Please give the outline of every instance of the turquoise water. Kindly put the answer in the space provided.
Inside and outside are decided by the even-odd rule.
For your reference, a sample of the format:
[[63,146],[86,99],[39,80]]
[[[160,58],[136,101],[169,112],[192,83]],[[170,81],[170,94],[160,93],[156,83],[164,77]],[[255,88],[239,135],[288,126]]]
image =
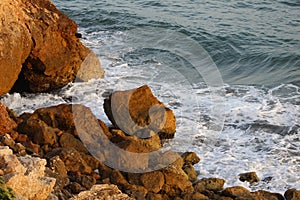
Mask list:
[[[200,172],[199,177],[219,177],[227,180],[226,186],[241,185],[254,191],[261,189],[282,193],[289,188],[300,188],[300,33],[300,4],[298,0],[281,1],[277,0],[260,0],[244,1],[222,0],[201,1],[189,0],[184,1],[174,0],[157,1],[123,0],[106,1],[76,0],[54,0],[55,5],[78,23],[79,31],[83,36],[81,41],[98,55],[106,72],[105,78],[91,81],[87,83],[72,83],[61,90],[47,94],[8,94],[0,100],[18,113],[31,112],[38,108],[61,103],[80,103],[90,107],[98,118],[110,125],[102,107],[104,99],[111,91],[129,89],[148,84],[158,98],[174,111],[177,119],[177,130],[175,139],[168,144],[177,152],[196,151],[202,160],[195,168]],[[262,181],[253,185],[238,181],[238,174],[255,170]]]

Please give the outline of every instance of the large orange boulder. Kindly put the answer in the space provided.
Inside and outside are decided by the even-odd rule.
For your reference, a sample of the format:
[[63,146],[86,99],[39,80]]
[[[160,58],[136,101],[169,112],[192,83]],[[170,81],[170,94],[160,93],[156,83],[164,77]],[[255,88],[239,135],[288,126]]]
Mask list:
[[168,139],[173,138],[176,131],[176,120],[173,111],[168,108],[153,95],[151,89],[146,85],[135,89],[124,91],[117,91],[110,95],[108,99],[105,99],[104,104],[104,110],[108,117],[115,127],[119,128],[123,131],[128,135],[132,135],[137,136],[141,138],[147,138],[153,136],[152,132],[153,133],[158,134],[161,139]]
[[91,71],[91,78],[101,78],[104,74],[97,56],[84,46],[76,36],[77,30],[77,24],[60,11],[48,0],[2,0],[0,7],[0,69],[1,73],[0,78],[0,95],[9,92],[13,86],[13,91],[21,91],[42,92],[60,88],[64,86],[75,79],[79,70],[80,72],[77,78],[85,81],[89,79],[89,74],[83,73],[86,71]]

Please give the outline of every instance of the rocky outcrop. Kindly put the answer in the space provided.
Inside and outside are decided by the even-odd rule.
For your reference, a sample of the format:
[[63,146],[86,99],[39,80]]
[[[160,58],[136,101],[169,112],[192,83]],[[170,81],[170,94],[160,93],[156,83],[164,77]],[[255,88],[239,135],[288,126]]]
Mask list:
[[[89,108],[81,105],[73,105],[63,104],[61,105],[38,109],[33,113],[24,113],[19,117],[8,110],[8,117],[17,123],[18,127],[8,133],[0,135],[0,145],[7,145],[18,155],[22,155],[17,158],[10,149],[4,148],[1,154],[10,156],[0,156],[0,173],[4,175],[10,186],[18,191],[21,187],[16,181],[29,175],[34,180],[33,185],[40,183],[41,177],[50,177],[56,179],[55,184],[49,180],[40,192],[43,196],[49,195],[48,200],[67,199],[101,199],[105,197],[113,199],[144,199],[163,200],[182,199],[186,200],[211,199],[238,199],[283,200],[284,198],[281,194],[268,192],[263,190],[252,192],[245,188],[239,186],[224,188],[225,180],[217,178],[206,178],[198,179],[198,174],[193,166],[201,160],[196,153],[192,152],[179,153],[170,151],[157,151],[163,147],[164,138],[152,129],[148,130],[149,136],[140,138],[138,133],[131,135],[116,127],[108,127],[100,120],[95,117]],[[156,157],[123,157],[122,153],[111,151],[110,146],[117,147],[125,152],[137,153],[136,155],[155,152]],[[240,174],[241,179],[251,182],[258,179],[255,173]],[[291,189],[284,194],[287,199],[298,199],[299,191]],[[31,188],[20,195],[35,195],[38,191]],[[45,160],[28,156],[21,157],[27,153],[47,159],[47,166],[45,169]],[[133,171],[122,171],[120,167],[125,165],[132,167]],[[109,160],[117,161],[111,169],[107,164]],[[160,117],[160,114],[156,115],[152,113],[152,120],[156,116]],[[48,188],[53,187],[50,196]],[[128,195],[122,194],[116,187]],[[144,169],[136,173],[136,169]],[[27,184],[27,182],[18,181],[23,184]],[[10,181],[13,176],[15,181]],[[147,116],[143,113],[139,116]],[[4,167],[1,163],[7,163]],[[148,113],[148,109],[143,110]]]
[[115,92],[109,96],[109,98],[105,100],[104,105],[104,110],[108,117],[115,127],[119,128],[123,131],[128,135],[134,135],[140,138],[144,138],[151,137],[151,131],[157,134],[163,139],[168,139],[173,138],[176,131],[176,120],[172,110],[168,108],[153,95],[151,89],[146,85],[135,89],[124,91],[119,91]]
[[[91,78],[98,78],[103,76],[104,72],[96,55],[83,45],[76,36],[77,30],[77,25],[67,16],[60,11],[48,0],[2,0],[0,7],[0,69],[1,73],[0,80],[0,95],[8,92],[13,88],[14,91],[21,91],[28,90],[34,92],[39,92],[48,91],[62,87],[68,83],[74,81],[81,66],[83,66],[77,78],[85,81]],[[86,74],[87,69],[90,73]]]
[[16,193],[19,198],[25,198],[31,200],[43,200],[47,199],[53,188],[55,183],[55,179],[44,176],[46,160],[29,156],[20,157],[16,157],[8,147],[0,147],[0,168],[3,172],[3,178],[7,186],[11,188]]

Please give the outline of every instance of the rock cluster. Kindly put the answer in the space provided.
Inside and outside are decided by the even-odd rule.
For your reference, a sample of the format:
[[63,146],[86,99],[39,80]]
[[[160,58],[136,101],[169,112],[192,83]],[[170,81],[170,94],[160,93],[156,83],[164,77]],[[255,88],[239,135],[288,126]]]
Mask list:
[[[159,125],[161,129],[157,129],[150,126],[151,120],[155,120],[154,116],[160,117],[162,113],[168,112],[167,108],[153,96],[149,87],[145,86],[133,90],[117,92],[117,94],[129,92],[135,101],[135,90],[139,97],[137,103],[144,112],[137,115],[135,123],[140,122],[138,131],[127,133],[128,129],[121,130],[119,126],[108,127],[100,120],[95,117],[89,108],[81,105],[73,105],[65,104],[39,109],[32,113],[25,113],[19,116],[3,106],[0,115],[2,119],[14,125],[2,132],[0,138],[0,146],[7,146],[0,151],[0,163],[6,163],[0,167],[8,185],[15,190],[18,195],[30,199],[90,199],[151,199],[155,200],[164,199],[198,199],[275,199],[285,199],[281,194],[264,191],[252,192],[240,186],[224,188],[225,180],[216,178],[207,178],[197,179],[198,175],[193,166],[200,161],[199,157],[193,152],[178,153],[169,151],[159,152],[155,162],[148,158],[136,157],[133,163],[130,159],[131,167],[140,166],[144,167],[145,172],[135,173],[128,171],[120,171],[117,164],[115,169],[106,164],[111,157],[116,160],[119,155],[111,154],[108,143],[130,152],[141,153],[155,152],[161,148],[166,139],[166,130],[171,130],[175,132],[174,117],[173,113],[167,115],[171,120],[162,121],[172,123],[166,127],[173,127],[164,130],[165,124]],[[115,109],[114,105],[121,107],[135,107],[135,104],[112,104],[114,92],[106,101],[104,105],[106,111]],[[239,176],[244,181],[253,182],[259,180],[255,173],[246,173]],[[300,191],[290,189],[285,194],[286,200],[297,199]],[[149,111],[156,104],[161,106],[159,110]],[[115,125],[119,125],[112,114],[110,118]],[[175,135],[170,132],[168,139]],[[28,184],[29,178],[32,184]],[[157,115],[154,111],[160,112]],[[26,188],[31,186],[35,188]],[[26,155],[30,154],[35,157]],[[145,107],[141,107],[144,103]]]
[[45,176],[44,172],[45,170],[46,160],[29,156],[18,157],[7,147],[0,147],[0,164],[1,176],[4,180],[7,186],[9,187],[20,197],[28,199],[43,200],[47,198],[51,192],[55,184],[56,180],[52,178]]
[[87,48],[83,45],[76,36],[77,30],[77,25],[66,15],[60,11],[48,0],[1,0],[0,9],[0,69],[1,73],[0,80],[0,95],[4,94],[10,91],[26,91],[39,92],[48,91],[62,87],[76,78],[83,80],[102,77],[104,73],[97,57]]

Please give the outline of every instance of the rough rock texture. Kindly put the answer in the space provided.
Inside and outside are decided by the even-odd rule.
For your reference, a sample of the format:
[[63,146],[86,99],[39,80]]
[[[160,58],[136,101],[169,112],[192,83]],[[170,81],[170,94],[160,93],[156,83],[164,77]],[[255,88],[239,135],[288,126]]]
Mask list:
[[127,134],[130,135],[134,135],[143,138],[151,137],[151,131],[159,134],[161,138],[173,138],[176,130],[176,120],[173,111],[164,106],[164,104],[157,100],[157,99],[152,93],[150,88],[146,85],[135,89],[124,91],[119,91],[115,92],[109,96],[109,98],[105,100],[104,105],[104,110],[108,117],[115,127],[119,128]]
[[[91,78],[98,78],[104,76],[98,59],[90,50],[83,45],[76,36],[77,30],[77,24],[60,11],[48,0],[2,0],[0,7],[0,70],[2,72],[0,78],[0,95],[9,92],[14,85],[14,90],[29,90],[33,92],[38,92],[47,91],[59,88],[74,80],[82,64],[84,72],[87,68],[94,73]],[[89,80],[89,74],[80,73],[81,77],[77,78],[84,80]]]
[[300,199],[300,190],[292,189],[290,189],[286,191],[284,195],[286,199],[287,200],[296,200]]
[[87,200],[85,199],[94,200],[134,200],[134,199],[129,197],[129,196],[121,192],[116,185],[103,184],[101,185],[95,185],[88,191],[84,191],[80,193],[75,197],[71,198],[71,200]]
[[20,197],[35,200],[45,200],[51,192],[55,184],[55,179],[44,176],[45,167],[46,163],[46,160],[29,156],[21,157],[18,158],[14,155],[13,155],[11,150],[6,147],[0,147],[0,168],[4,173],[3,177],[5,182],[7,186],[11,187],[16,194]]
[[[13,131],[17,126],[16,122],[11,119],[8,112],[7,111],[6,107],[0,102],[0,135],[7,133],[9,133]],[[1,88],[1,84],[0,86]]]
[[222,191],[224,189],[223,187],[225,183],[225,180],[216,178],[203,178],[195,183],[194,186],[195,190],[201,193],[207,190],[217,192]]
[[249,172],[245,173],[239,174],[239,180],[243,182],[247,181],[248,182],[250,183],[259,182],[260,180],[256,173],[254,172]]

